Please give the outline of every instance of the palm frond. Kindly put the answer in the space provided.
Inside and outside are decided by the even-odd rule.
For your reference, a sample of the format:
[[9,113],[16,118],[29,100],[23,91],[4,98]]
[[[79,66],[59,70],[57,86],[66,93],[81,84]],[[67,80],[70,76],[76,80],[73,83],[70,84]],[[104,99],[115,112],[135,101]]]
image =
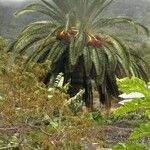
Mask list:
[[28,6],[27,6],[24,8],[20,10],[19,10],[13,14],[16,15],[14,16],[18,17],[26,13],[33,12],[40,12],[47,15],[51,15],[50,10],[50,9],[43,5],[38,3],[34,3],[36,4],[31,4]]
[[91,50],[87,47],[85,47],[83,51],[83,57],[84,61],[85,71],[87,76],[90,76],[91,71],[92,67],[92,63],[91,54],[92,54]]
[[114,71],[116,69],[117,63],[117,56],[115,52],[114,53],[114,49],[111,49],[113,48],[108,45],[108,44],[104,44],[106,45],[103,45],[103,48],[107,57],[108,62],[107,60],[108,64],[108,69]]
[[36,32],[34,31],[38,32],[44,28],[45,30],[49,29],[53,29],[53,28],[57,27],[55,24],[50,21],[45,21],[47,20],[43,21],[39,21],[31,23],[24,27],[24,28],[21,33],[21,35],[28,34],[26,33],[30,34],[29,33],[31,34],[31,32]]
[[96,72],[96,74],[97,78],[96,76],[97,83],[101,84],[103,82],[105,73],[106,66],[105,65],[106,59],[105,58],[104,51],[103,53],[102,49],[98,49],[94,48],[93,50],[92,48],[92,58],[93,64],[95,68]]
[[143,58],[137,55],[137,53],[132,51],[131,56],[131,67],[130,71],[131,69],[131,74],[140,78],[147,82],[149,81],[148,76],[148,74],[145,69],[144,65],[148,64],[143,60]]
[[109,18],[104,18],[106,19],[100,18],[92,22],[94,23],[92,25],[94,30],[95,27],[96,29],[98,25],[100,27],[102,28],[103,27],[110,26],[118,24],[125,25],[127,24],[135,29],[136,32],[138,33],[139,30],[145,31],[144,32],[148,37],[149,35],[149,29],[143,25],[137,22],[130,18],[126,17],[123,17],[119,16],[121,17]]
[[14,16],[18,17],[26,13],[35,12],[39,12],[43,14],[47,15],[51,18],[49,19],[53,19],[53,21],[58,20],[57,23],[58,21],[62,22],[63,20],[63,19],[60,15],[56,14],[57,13],[47,7],[41,4],[35,3],[36,4],[32,4],[22,9],[17,11],[17,12],[14,13]]
[[77,37],[72,39],[70,43],[69,54],[69,59],[72,66],[74,66],[76,63],[79,57],[83,52],[84,48],[85,44],[84,46],[85,42],[85,39],[84,34],[79,34]]
[[17,41],[15,45],[14,46],[14,50],[16,51],[13,51],[17,54],[22,54],[28,49],[31,47],[36,43],[41,40],[41,39],[45,37],[45,35],[37,34],[39,35],[27,36],[24,38],[20,40],[22,41]]
[[114,49],[114,50],[116,53],[118,57],[118,59],[124,67],[123,67],[126,73],[127,75],[128,73],[128,72],[130,65],[130,55],[129,48],[126,47],[122,42],[122,41],[117,38],[113,36],[111,36],[112,41]]

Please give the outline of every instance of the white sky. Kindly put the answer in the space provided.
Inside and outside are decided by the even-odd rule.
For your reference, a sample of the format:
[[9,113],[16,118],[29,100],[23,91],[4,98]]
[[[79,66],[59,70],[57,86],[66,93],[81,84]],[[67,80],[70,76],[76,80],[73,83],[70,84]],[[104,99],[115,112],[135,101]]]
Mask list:
[[[0,0],[0,5],[9,5],[9,4],[14,3],[14,4],[17,3],[17,4],[22,4],[23,2],[26,2],[31,0]],[[32,0],[31,1],[32,1]]]
[[26,0],[0,0],[0,2],[6,2],[7,1],[12,2],[10,1],[15,2],[21,2]]

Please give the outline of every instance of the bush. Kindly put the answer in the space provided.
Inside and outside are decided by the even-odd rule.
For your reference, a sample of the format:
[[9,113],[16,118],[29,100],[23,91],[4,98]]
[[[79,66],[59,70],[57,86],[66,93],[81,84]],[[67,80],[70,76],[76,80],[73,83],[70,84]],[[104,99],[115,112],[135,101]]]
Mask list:
[[2,49],[3,51],[6,46],[6,40],[1,37],[0,38],[0,51],[1,53]]
[[[47,73],[49,61],[43,64],[31,64],[27,71],[23,71],[24,62],[22,58],[18,58],[14,65],[8,55],[2,55],[0,59],[0,145],[1,149],[24,149],[22,150],[36,149],[34,150],[41,149],[48,150],[55,149],[59,150],[60,149],[83,149],[84,146],[80,143],[82,138],[87,139],[92,142],[91,138],[92,139],[96,138],[97,134],[93,135],[92,134],[93,127],[97,126],[97,122],[88,115],[81,112],[82,105],[81,102],[81,95],[84,91],[81,90],[75,97],[71,98],[66,94],[67,86],[69,85],[63,85],[63,81],[60,85],[62,75],[60,75],[54,85],[47,85],[43,84],[42,79],[43,74]],[[97,120],[97,114],[96,117]]]

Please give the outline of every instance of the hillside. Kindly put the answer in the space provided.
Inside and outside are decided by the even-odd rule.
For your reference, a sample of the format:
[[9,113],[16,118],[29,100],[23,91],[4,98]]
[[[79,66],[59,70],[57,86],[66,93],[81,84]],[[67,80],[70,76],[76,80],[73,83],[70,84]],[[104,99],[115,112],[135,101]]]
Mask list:
[[[15,18],[13,15],[14,12],[18,9],[28,4],[33,2],[33,0],[27,0],[23,2],[13,2],[10,0],[5,0],[7,1],[1,0],[0,1],[0,35],[5,37],[8,38],[15,38],[23,26],[34,20],[42,20],[46,17],[36,13],[30,14],[28,14],[19,18]],[[145,24],[146,26],[150,26],[150,0],[114,0],[114,4],[113,2],[111,5],[104,13],[105,16],[129,16]],[[39,0],[34,0],[37,1]]]

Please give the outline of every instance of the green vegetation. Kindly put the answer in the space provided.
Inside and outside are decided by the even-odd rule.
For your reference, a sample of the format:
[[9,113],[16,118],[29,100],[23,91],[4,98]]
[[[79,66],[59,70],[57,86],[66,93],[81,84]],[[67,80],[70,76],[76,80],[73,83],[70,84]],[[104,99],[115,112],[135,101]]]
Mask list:
[[129,149],[129,150],[133,149],[142,150],[146,150],[150,149],[145,147],[147,146],[137,144],[135,143],[135,139],[138,139],[143,137],[150,136],[150,89],[147,87],[145,82],[135,77],[130,78],[132,79],[127,78],[119,80],[118,79],[118,83],[120,90],[126,93],[135,92],[140,92],[144,94],[145,96],[145,98],[143,99],[136,99],[130,102],[125,103],[125,105],[117,109],[114,113],[115,116],[119,116],[124,115],[127,113],[138,110],[139,114],[141,110],[147,118],[149,118],[146,123],[143,123],[138,126],[140,127],[135,128],[131,134],[129,138],[132,143],[126,144],[117,145],[114,149],[115,150],[124,150]]
[[[80,104],[81,98],[84,91],[81,91],[71,98],[66,94],[67,86],[62,84],[62,80],[63,76],[59,75],[56,80],[54,85],[47,87],[39,80],[46,72],[48,68],[47,64],[32,64],[28,70],[29,71],[22,72],[24,64],[22,60],[24,58],[18,58],[15,64],[11,65],[9,60],[9,56],[3,54],[0,60],[0,99],[0,111],[1,109],[0,118],[0,149],[21,149],[25,150],[34,149],[42,149],[46,150],[57,149],[82,149],[86,146],[81,144],[81,138],[92,142],[94,139],[101,144],[103,139],[97,139],[97,135],[92,135],[95,126],[96,128],[102,121],[98,120],[101,115],[97,111],[97,114],[89,114],[85,112],[82,112],[82,108]],[[101,132],[101,138],[103,138],[102,130]]]
[[[37,12],[37,14],[45,15],[48,20],[33,22],[24,27],[14,42],[0,37],[0,149],[5,150],[87,150],[96,150],[100,148],[112,148],[115,150],[149,150],[150,146],[150,90],[147,85],[149,81],[149,71],[150,65],[148,64],[150,56],[148,41],[141,42],[137,37],[140,33],[142,39],[144,35],[149,35],[149,31],[147,27],[127,17],[113,17],[105,18],[104,11],[114,0],[53,0],[49,3],[48,0],[40,0],[40,2],[29,5],[15,13],[16,17],[29,12]],[[141,99],[135,99],[119,107],[118,101],[119,101],[118,95],[123,92],[124,93],[138,92],[143,93],[145,97]],[[99,107],[97,101],[102,105]],[[131,40],[134,35],[135,39]],[[108,32],[114,30],[114,32]]]
[[16,54],[26,54],[30,51],[25,67],[25,70],[31,62],[36,62],[43,63],[48,60],[51,69],[45,77],[44,82],[48,83],[52,76],[56,76],[59,72],[63,72],[65,76],[65,84],[71,79],[69,93],[73,97],[80,89],[85,88],[85,93],[83,98],[87,107],[93,109],[93,97],[91,80],[94,80],[99,93],[100,101],[109,109],[111,105],[110,97],[117,97],[119,93],[116,82],[116,77],[123,77],[133,75],[135,75],[148,81],[146,73],[143,67],[144,63],[145,63],[139,55],[126,44],[124,42],[113,35],[109,35],[105,29],[107,27],[114,26],[118,24],[127,26],[128,25],[138,33],[142,31],[148,35],[150,34],[147,28],[141,24],[126,17],[104,18],[100,14],[109,6],[112,1],[110,0],[93,0],[91,1],[87,0],[83,1],[79,0],[76,1],[72,0],[67,1],[55,0],[51,3],[44,0],[40,0],[43,2],[32,4],[16,12],[14,16],[19,16],[29,12],[39,12],[48,16],[50,20],[34,22],[26,26],[12,45],[9,50],[14,52]]

